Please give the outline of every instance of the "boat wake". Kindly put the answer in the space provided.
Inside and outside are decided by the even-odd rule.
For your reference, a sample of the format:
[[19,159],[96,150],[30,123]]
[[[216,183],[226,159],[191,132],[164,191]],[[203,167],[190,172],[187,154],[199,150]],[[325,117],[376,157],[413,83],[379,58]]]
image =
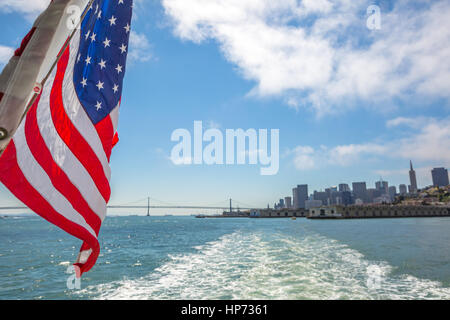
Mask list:
[[298,239],[277,233],[272,234],[235,232],[196,248],[196,252],[190,254],[169,256],[170,260],[146,276],[135,279],[124,279],[120,281],[87,287],[77,294],[96,299],[450,299],[450,288],[443,288],[441,283],[408,275],[392,275],[392,266],[382,261],[369,261],[362,254],[346,245],[314,233],[307,233]]

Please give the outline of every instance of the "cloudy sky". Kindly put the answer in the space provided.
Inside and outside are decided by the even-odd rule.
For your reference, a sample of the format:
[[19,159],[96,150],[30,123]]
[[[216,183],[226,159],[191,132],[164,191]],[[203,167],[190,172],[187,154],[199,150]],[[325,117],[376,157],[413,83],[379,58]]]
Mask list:
[[[134,18],[119,130],[121,140],[112,157],[113,181],[113,203],[131,202],[148,196],[172,203],[214,204],[231,197],[247,204],[263,206],[291,193],[291,188],[297,184],[309,184],[310,192],[344,182],[365,181],[371,186],[381,177],[393,184],[408,183],[407,172],[410,158],[417,169],[419,187],[431,184],[430,167],[450,165],[450,1],[278,0],[135,0]],[[259,176],[259,166],[250,165],[238,166],[176,166],[168,159],[174,143],[170,141],[171,132],[179,127],[193,131],[193,120],[202,120],[205,126],[221,130],[239,128],[264,128],[280,130],[280,170],[276,176]],[[46,7],[48,0],[0,0],[0,63],[2,67],[29,29],[36,15]],[[380,9],[380,29],[369,29],[366,24],[372,13],[366,10],[375,3]],[[15,201],[3,187],[0,200],[10,205]]]

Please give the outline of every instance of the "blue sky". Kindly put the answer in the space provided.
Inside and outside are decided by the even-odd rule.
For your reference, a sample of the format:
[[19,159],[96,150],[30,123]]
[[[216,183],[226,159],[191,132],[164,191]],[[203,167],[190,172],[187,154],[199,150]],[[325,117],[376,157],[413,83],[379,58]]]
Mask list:
[[[296,184],[308,184],[310,192],[342,183],[365,180],[371,187],[381,176],[391,184],[408,183],[408,172],[410,158],[417,169],[419,186],[430,185],[431,179],[430,168],[436,166],[449,167],[450,161],[450,24],[448,20],[450,5],[447,1],[322,1],[264,0],[255,1],[181,0],[136,0],[128,65],[124,86],[119,128],[120,141],[112,155],[112,203],[127,203],[150,196],[171,203],[202,204],[216,204],[230,197],[251,205],[264,206],[288,195]],[[168,157],[175,143],[170,140],[171,132],[179,127],[193,131],[194,120],[202,120],[205,127],[216,127],[220,130],[242,128],[280,129],[280,170],[276,176],[260,176],[259,166],[249,165],[237,166],[213,165],[175,166]],[[36,15],[49,1],[36,1],[32,6],[26,1],[0,0],[0,62],[3,66],[12,50],[28,31]],[[381,9],[381,30],[368,30],[366,8],[375,2]],[[0,202],[5,205],[18,203],[5,188],[0,187]]]

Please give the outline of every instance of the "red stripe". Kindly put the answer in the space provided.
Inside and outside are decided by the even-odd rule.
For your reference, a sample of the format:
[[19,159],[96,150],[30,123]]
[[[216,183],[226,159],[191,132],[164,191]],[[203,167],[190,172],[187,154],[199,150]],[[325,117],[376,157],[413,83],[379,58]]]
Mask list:
[[73,124],[67,115],[64,109],[62,94],[62,86],[66,69],[68,64],[69,56],[69,46],[62,56],[58,63],[56,76],[53,85],[50,98],[50,106],[53,123],[54,123],[56,130],[62,139],[72,152],[86,169],[92,178],[98,189],[107,204],[109,200],[111,192],[109,182],[104,173],[103,166],[90,146],[84,139]]
[[37,121],[37,108],[39,101],[39,97],[28,113],[25,121],[25,134],[28,146],[34,157],[47,174],[55,188],[70,202],[75,210],[82,215],[86,221],[98,235],[101,224],[101,220],[97,214],[92,210],[76,186],[74,186],[66,174],[58,165],[54,160],[40,132]]
[[113,149],[119,141],[119,137],[117,132],[116,132],[113,138],[112,145]]
[[21,46],[14,52],[14,56],[21,56],[26,48],[34,33],[36,29],[36,27],[33,27],[29,32],[23,39],[21,43]]
[[114,129],[111,118],[112,117],[108,116],[101,121],[95,125],[95,127],[102,143],[104,151],[107,157],[108,161],[110,160],[110,157],[112,149],[114,133]]
[[20,200],[32,210],[49,222],[56,225],[68,233],[84,241],[93,251],[89,257],[88,261],[84,264],[80,265],[81,273],[89,271],[95,263],[99,254],[99,244],[97,239],[89,232],[84,228],[61,215],[41,196],[27,180],[23,174],[17,162],[16,151],[13,139],[4,152],[0,159],[0,181]]

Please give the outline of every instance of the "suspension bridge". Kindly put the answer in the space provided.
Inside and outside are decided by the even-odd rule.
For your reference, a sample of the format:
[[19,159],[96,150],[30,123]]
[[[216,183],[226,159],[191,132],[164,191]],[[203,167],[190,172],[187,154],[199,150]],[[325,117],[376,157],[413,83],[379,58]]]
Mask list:
[[[253,206],[236,200],[229,199],[213,204],[206,205],[186,204],[176,204],[170,203],[160,200],[148,197],[138,200],[122,204],[108,205],[108,209],[147,209],[147,215],[150,215],[150,209],[189,209],[212,210],[228,210],[231,212],[241,210],[247,210],[259,208],[257,206]],[[25,210],[29,208],[23,206],[0,206],[0,211],[15,210]],[[237,206],[233,207],[233,202]]]

